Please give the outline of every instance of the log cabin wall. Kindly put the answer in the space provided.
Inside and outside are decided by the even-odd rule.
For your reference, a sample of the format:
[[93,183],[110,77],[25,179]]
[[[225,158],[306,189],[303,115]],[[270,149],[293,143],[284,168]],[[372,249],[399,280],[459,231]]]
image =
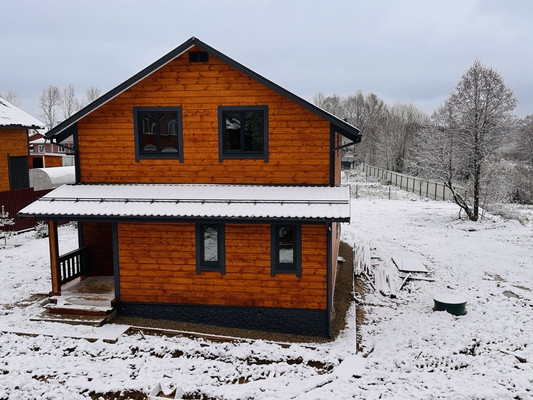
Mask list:
[[28,156],[29,152],[28,147],[28,134],[26,129],[0,129],[0,191],[5,191],[10,190],[9,163],[8,156]]
[[326,225],[302,225],[302,278],[292,274],[279,274],[272,278],[270,274],[270,224],[226,224],[225,229],[225,248],[226,274],[222,275],[218,272],[204,272],[196,275],[195,236],[195,225],[191,223],[157,224],[140,223],[119,223],[118,228],[121,302],[215,305],[252,307],[270,307],[325,310],[327,306],[327,253],[325,237],[327,229]]
[[[119,183],[156,183],[305,184],[330,185],[330,123],[313,113],[210,55],[208,62],[190,63],[188,53],[184,53],[97,109],[78,122],[80,182]],[[226,160],[219,162],[218,145],[218,106],[268,105],[268,161],[254,159]],[[182,106],[183,146],[183,161],[163,159],[135,161],[133,107],[154,107],[159,106]]]

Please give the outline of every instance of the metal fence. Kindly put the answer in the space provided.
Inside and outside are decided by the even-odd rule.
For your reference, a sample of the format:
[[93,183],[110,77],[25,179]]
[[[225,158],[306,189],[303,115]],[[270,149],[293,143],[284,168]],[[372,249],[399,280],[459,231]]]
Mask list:
[[420,178],[407,175],[364,164],[362,166],[364,172],[369,176],[373,176],[382,180],[384,183],[393,185],[403,190],[409,191],[434,200],[453,200],[452,191],[442,183],[433,181],[428,181]]
[[18,217],[17,214],[20,210],[44,195],[51,191],[49,190],[34,191],[33,188],[23,188],[25,189],[20,189],[0,192],[0,210],[3,205],[5,211],[9,213],[9,218],[13,218],[15,224],[10,226],[5,226],[4,229],[11,231],[20,231],[33,228],[37,225],[37,220],[32,217]]

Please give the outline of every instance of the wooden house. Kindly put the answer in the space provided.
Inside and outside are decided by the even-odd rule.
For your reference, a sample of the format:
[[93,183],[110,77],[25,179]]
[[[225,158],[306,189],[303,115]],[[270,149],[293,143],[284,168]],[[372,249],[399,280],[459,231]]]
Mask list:
[[5,191],[29,187],[28,158],[29,153],[28,146],[28,134],[29,130],[43,127],[44,124],[7,101],[0,97],[0,191]]
[[53,143],[48,140],[44,137],[44,132],[36,131],[29,137],[29,163],[30,169],[37,168],[44,168],[70,166],[73,166],[73,145],[71,137],[64,140],[61,144]]
[[[192,38],[92,103],[47,133],[47,139],[59,142],[73,134],[76,157],[76,184],[62,186],[24,209],[21,214],[49,221],[53,295],[60,295],[63,284],[74,276],[113,276],[115,309],[121,315],[171,319],[244,328],[328,336],[340,237],[340,223],[350,221],[350,188],[340,184],[342,136],[353,145],[361,140],[357,129],[259,75],[196,38]],[[65,257],[59,254],[57,242],[57,223],[64,220],[79,221],[80,250]]]

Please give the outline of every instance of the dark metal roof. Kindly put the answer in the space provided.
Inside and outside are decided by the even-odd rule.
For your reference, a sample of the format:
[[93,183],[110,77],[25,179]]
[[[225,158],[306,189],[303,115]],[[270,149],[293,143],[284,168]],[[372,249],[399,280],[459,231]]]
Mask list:
[[361,135],[358,129],[337,117],[307,101],[283,88],[246,67],[194,37],[192,37],[182,44],[110,91],[100,97],[46,133],[45,137],[49,139],[53,138],[58,142],[60,142],[72,134],[72,126],[81,119],[143,79],[144,78],[195,46],[199,48],[226,63],[239,71],[305,108],[331,122],[335,128],[336,131],[356,143],[361,140]]

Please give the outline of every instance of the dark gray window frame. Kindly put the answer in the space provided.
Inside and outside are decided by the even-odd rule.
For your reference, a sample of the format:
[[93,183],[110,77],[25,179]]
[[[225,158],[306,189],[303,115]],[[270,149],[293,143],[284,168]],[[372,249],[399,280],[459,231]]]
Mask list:
[[[199,274],[204,271],[218,272],[222,275],[225,275],[226,271],[225,258],[225,225],[221,223],[196,223],[196,273]],[[206,261],[204,250],[204,227],[214,227],[217,231],[217,261]]]
[[[133,107],[134,121],[135,158],[137,162],[144,159],[176,159],[183,163],[183,146],[182,123],[182,109],[180,105],[175,107]],[[140,124],[141,124],[142,113],[148,113],[150,112],[173,112],[177,114],[177,152],[164,152],[160,151],[154,152],[145,152],[141,149],[142,143]],[[156,138],[160,133],[156,132]],[[160,140],[160,136],[159,138],[156,140]]]
[[[279,223],[271,225],[271,276],[273,277],[279,274],[294,274],[298,277],[302,277],[301,252],[301,247],[302,237],[300,224],[292,223]],[[294,229],[293,246],[293,263],[282,263],[279,257],[280,251],[280,241],[278,233],[281,227],[290,227]]]
[[[228,159],[261,159],[268,163],[268,106],[264,105],[260,105],[258,106],[219,106],[218,109],[219,155],[219,162]],[[244,112],[247,111],[263,111],[264,115],[263,122],[263,147],[261,152],[257,152],[245,151],[242,147],[238,150],[225,150],[225,120],[223,117],[224,112]]]

